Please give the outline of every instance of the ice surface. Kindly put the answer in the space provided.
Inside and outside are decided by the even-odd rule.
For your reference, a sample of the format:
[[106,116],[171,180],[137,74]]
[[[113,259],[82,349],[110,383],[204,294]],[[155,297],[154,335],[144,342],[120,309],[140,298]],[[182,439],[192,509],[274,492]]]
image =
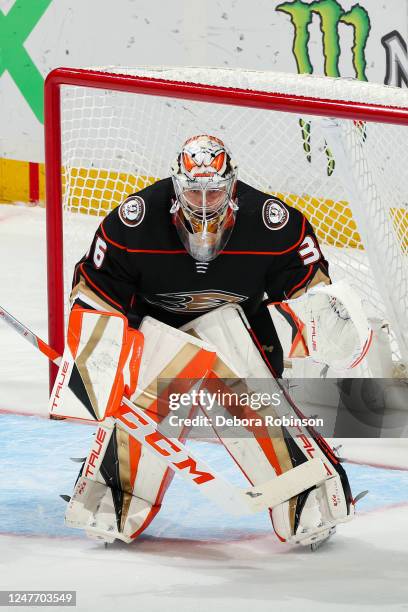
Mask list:
[[[79,469],[79,464],[71,462],[69,457],[83,457],[87,455],[95,427],[66,421],[52,421],[33,416],[11,415],[0,415],[0,463],[2,467],[2,484],[0,492],[0,531],[38,535],[81,537],[81,533],[63,526],[63,514],[66,506],[58,494],[70,494]],[[271,524],[267,513],[244,517],[225,517],[219,509],[183,479],[175,478],[166,495],[164,507],[145,533],[161,537],[206,540],[231,540],[271,533]],[[389,506],[408,502],[408,471],[387,470],[351,464],[347,469],[354,494],[369,488],[369,494],[359,502],[359,511],[374,511]],[[244,487],[247,483],[222,445],[193,440],[188,443],[195,454],[204,458],[215,469],[222,472],[231,482]],[[25,502],[21,508],[21,493],[24,492]]]
[[[273,534],[267,513],[238,519],[226,516],[182,479],[174,479],[161,511],[140,539],[131,547],[117,542],[105,551],[101,545],[90,541],[78,531],[63,527],[64,504],[58,493],[70,493],[79,465],[69,461],[69,457],[86,455],[94,427],[21,415],[1,415],[0,420],[1,441],[0,454],[1,473],[0,508],[1,585],[9,589],[77,589],[79,610],[111,610],[115,601],[124,611],[140,606],[145,610],[161,610],[167,606],[179,610],[206,610],[212,605],[215,610],[267,610],[276,605],[283,610],[355,610],[403,609],[408,597],[406,574],[408,567],[406,524],[408,513],[408,471],[385,470],[353,465],[347,467],[354,493],[369,487],[370,493],[359,503],[359,516],[352,524],[341,526],[338,534],[323,548],[314,553],[279,543]],[[193,441],[193,450],[207,459],[237,484],[244,483],[225,450],[217,445]]]

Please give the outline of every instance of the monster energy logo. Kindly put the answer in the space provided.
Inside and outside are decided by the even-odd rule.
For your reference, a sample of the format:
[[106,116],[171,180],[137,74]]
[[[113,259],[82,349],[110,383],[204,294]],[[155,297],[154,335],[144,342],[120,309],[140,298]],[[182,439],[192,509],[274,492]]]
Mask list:
[[[353,5],[349,11],[345,11],[337,0],[318,0],[308,3],[298,0],[290,2],[285,2],[277,6],[276,10],[289,14],[294,28],[293,52],[295,57],[299,73],[313,73],[313,66],[310,59],[309,48],[310,35],[309,30],[314,14],[318,15],[320,19],[320,29],[322,33],[324,64],[325,76],[340,77],[339,63],[341,51],[339,25],[341,23],[352,26],[354,34],[352,52],[355,74],[358,79],[366,81],[366,65],[365,50],[371,26],[369,16],[366,10],[358,4]],[[303,146],[307,160],[311,162],[311,123],[300,118],[299,122],[302,134]],[[326,142],[324,146],[327,160],[326,172],[330,177],[335,169],[335,160]],[[365,140],[365,127],[363,123],[359,128]]]
[[319,16],[322,35],[324,62],[324,71],[326,76],[340,77],[339,64],[341,50],[340,41],[339,24],[343,23],[352,27],[354,32],[352,52],[354,69],[356,77],[361,80],[367,80],[365,50],[371,26],[369,16],[365,8],[356,3],[350,10],[345,11],[337,0],[318,0],[308,3],[301,0],[294,0],[290,2],[285,2],[277,6],[276,10],[289,14],[295,31],[293,45],[293,52],[296,60],[299,73],[313,73],[313,67],[310,59],[309,48],[310,35],[309,30],[314,14]]

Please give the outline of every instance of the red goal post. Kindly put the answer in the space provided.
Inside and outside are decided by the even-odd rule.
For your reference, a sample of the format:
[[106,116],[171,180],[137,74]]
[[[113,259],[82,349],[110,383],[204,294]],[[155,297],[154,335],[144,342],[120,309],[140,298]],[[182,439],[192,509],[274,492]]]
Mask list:
[[[372,122],[379,125],[408,126],[408,95],[402,96],[399,89],[345,80],[306,76],[209,69],[208,83],[202,76],[204,69],[121,69],[86,70],[82,69],[57,68],[48,75],[45,85],[45,142],[47,235],[49,343],[60,354],[64,346],[64,276],[72,275],[72,270],[64,270],[63,206],[64,190],[72,186],[73,172],[67,180],[67,163],[63,156],[65,140],[83,129],[89,139],[103,140],[106,136],[98,136],[98,127],[92,128],[92,114],[96,108],[97,123],[104,134],[106,129],[100,119],[104,114],[101,104],[82,104],[80,113],[73,108],[71,123],[73,127],[69,136],[64,131],[64,102],[60,92],[66,88],[72,91],[79,87],[86,97],[96,91],[103,91],[106,99],[115,92],[130,94],[136,97],[165,100],[168,108],[176,101],[192,104],[207,105],[209,117],[213,108],[237,107],[251,110],[294,115],[298,126],[307,126],[311,117],[342,119],[364,127],[364,122]],[[392,203],[392,221],[393,235],[384,239],[379,246],[381,259],[392,241],[397,250],[395,268],[389,274],[399,274],[394,283],[402,285],[402,293],[398,298],[397,310],[390,302],[389,287],[385,287],[384,270],[374,270],[375,283],[385,304],[384,313],[394,329],[395,346],[393,350],[398,359],[407,357],[408,338],[407,309],[408,304],[407,267],[408,234],[407,213],[408,187],[406,188],[407,198],[399,204]],[[356,221],[363,245],[356,250],[367,250],[363,235],[370,241],[371,226],[364,227],[367,210]],[[95,155],[90,145],[85,143],[82,150],[89,151],[89,163],[82,164],[80,173],[76,167],[76,176],[82,172],[82,166],[95,170]],[[303,134],[303,149],[307,158],[314,127],[312,123]],[[155,122],[163,121],[163,132],[169,127],[159,110],[157,119],[145,117],[144,124],[151,122],[152,130],[157,130]],[[340,149],[333,152],[327,147],[336,163],[336,168],[342,166]],[[92,196],[91,216],[106,214],[106,209],[97,210],[93,208],[94,194],[101,189],[95,189]],[[287,87],[273,86],[276,77],[287,78]],[[269,134],[278,140],[275,146],[286,139],[284,126],[282,134]],[[237,129],[244,129],[245,125],[238,118],[234,124]],[[220,73],[228,74],[227,84],[223,86]],[[161,133],[152,131],[152,141],[160,139]],[[381,225],[381,214],[388,215],[383,204],[377,225]],[[111,182],[110,170],[102,166],[102,170]],[[366,146],[361,138],[356,147],[358,151]],[[269,180],[269,174],[265,178],[264,190],[268,192]],[[84,193],[90,189],[87,179],[80,178],[85,183]],[[369,171],[374,177],[378,170],[373,166]],[[324,206],[336,198],[324,198]],[[402,149],[397,151],[397,163],[403,153]],[[174,147],[181,145],[181,140],[174,142]],[[115,102],[110,102],[107,107],[111,110]],[[346,198],[340,198],[335,203],[344,202]],[[372,138],[368,129],[367,142]],[[143,170],[137,167],[136,172],[143,174]],[[352,93],[359,88],[358,97]],[[358,177],[349,181],[359,183]],[[358,158],[356,166],[363,164]],[[364,184],[366,171],[362,171]],[[80,189],[77,182],[73,190]],[[355,199],[362,198],[359,191]],[[302,132],[298,127],[299,141]],[[224,140],[229,143],[228,133]],[[85,141],[81,134],[78,140]],[[86,128],[79,125],[82,120]],[[401,199],[399,191],[396,200]],[[262,118],[261,124],[268,122]],[[373,136],[369,146],[377,136]],[[252,171],[258,176],[256,168]],[[405,156],[408,151],[408,140]]]

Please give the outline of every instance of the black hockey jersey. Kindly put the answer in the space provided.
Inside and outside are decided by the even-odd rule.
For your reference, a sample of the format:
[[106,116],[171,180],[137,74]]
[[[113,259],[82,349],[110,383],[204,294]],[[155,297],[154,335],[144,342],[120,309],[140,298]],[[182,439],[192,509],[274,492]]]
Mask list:
[[184,248],[179,238],[170,213],[174,192],[171,178],[166,178],[129,197],[106,217],[99,226],[88,254],[76,265],[73,284],[75,289],[80,284],[100,301],[125,314],[132,326],[137,326],[143,316],[149,315],[176,328],[212,309],[231,303],[240,304],[261,343],[274,352],[268,357],[278,374],[282,368],[282,353],[264,302],[287,299],[318,280],[328,280],[328,265],[321,252],[312,227],[302,213],[283,203],[280,199],[267,195],[240,181],[237,186],[238,210],[234,229],[223,251],[213,260],[207,263],[195,261]]

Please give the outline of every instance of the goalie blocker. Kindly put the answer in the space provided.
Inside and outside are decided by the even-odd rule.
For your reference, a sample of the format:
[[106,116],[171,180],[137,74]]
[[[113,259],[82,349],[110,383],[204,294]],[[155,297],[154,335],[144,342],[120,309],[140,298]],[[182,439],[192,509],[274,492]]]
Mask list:
[[[229,512],[248,513],[270,507],[275,530],[281,540],[309,544],[325,538],[332,532],[336,523],[348,520],[353,516],[353,501],[344,470],[323,439],[304,428],[288,428],[289,437],[279,428],[268,428],[258,433],[247,431],[245,436],[213,429],[252,485],[247,491],[233,487],[183,446],[186,430],[181,426],[171,439],[158,430],[165,426],[169,417],[169,407],[157,397],[157,381],[160,377],[185,379],[185,391],[191,389],[193,379],[199,379],[211,390],[211,381],[227,376],[250,387],[252,378],[266,378],[275,391],[279,389],[253,343],[243,311],[238,307],[227,306],[197,319],[180,331],[147,317],[143,321],[139,332],[128,330],[125,318],[120,315],[77,309],[73,311],[67,346],[51,399],[52,413],[70,417],[103,420],[82,470],[66,513],[66,523],[71,526],[85,529],[89,535],[111,541],[117,537],[129,543],[144,530],[158,511],[171,478],[168,468],[179,473]],[[299,411],[285,398],[280,412],[299,415]],[[70,389],[69,372],[76,372],[80,382]],[[84,407],[83,393],[93,408]],[[120,398],[122,391],[131,396],[131,400]]]

